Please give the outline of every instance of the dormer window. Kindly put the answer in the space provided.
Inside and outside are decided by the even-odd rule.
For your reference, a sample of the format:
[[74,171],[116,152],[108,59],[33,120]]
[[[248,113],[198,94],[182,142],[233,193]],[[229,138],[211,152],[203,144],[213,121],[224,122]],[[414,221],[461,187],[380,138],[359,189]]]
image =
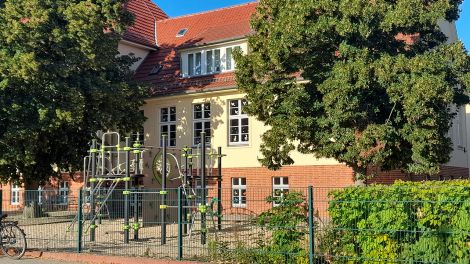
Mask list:
[[216,73],[221,71],[221,54],[220,49],[216,49],[214,50],[210,50],[206,51],[206,55],[207,65],[206,73],[210,74],[211,73]]
[[187,33],[188,29],[186,28],[182,29],[180,29],[176,35],[176,37],[182,37]]
[[233,58],[233,51],[237,48],[241,48],[240,44],[235,46],[222,47],[218,47],[211,49],[204,49],[202,48],[199,50],[183,52],[181,54],[182,64],[181,62],[182,69],[181,67],[183,77],[189,77],[219,73],[224,72],[231,71],[235,70],[235,62]]
[[156,75],[162,70],[163,66],[159,64],[155,65],[149,73],[149,75]]

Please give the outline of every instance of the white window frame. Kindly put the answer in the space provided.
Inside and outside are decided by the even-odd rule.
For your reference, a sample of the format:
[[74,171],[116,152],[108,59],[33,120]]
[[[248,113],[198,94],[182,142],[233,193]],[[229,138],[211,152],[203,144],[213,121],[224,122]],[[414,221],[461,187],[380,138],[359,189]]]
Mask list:
[[19,184],[17,183],[13,184],[11,184],[10,200],[10,204],[13,205],[19,205],[20,203],[20,189],[21,189]]
[[[206,133],[206,140],[209,138],[206,142],[206,146],[210,146],[210,139],[212,136],[211,112],[212,111],[211,104],[212,103],[198,103],[192,105],[193,125],[193,131],[192,142],[193,146],[197,146],[198,144],[202,142],[203,141],[197,142],[197,138],[196,135],[197,133],[196,128],[197,124],[201,123],[201,131],[204,132],[208,130],[209,130],[210,134],[208,136]],[[195,109],[199,104],[201,107],[201,117],[199,118],[196,117],[196,113]],[[207,105],[209,105],[209,110],[204,110]],[[206,113],[207,111],[209,112],[209,116],[207,118]],[[206,127],[207,124],[209,124],[209,128]]]
[[[229,119],[228,126],[228,138],[229,146],[245,146],[250,144],[250,124],[248,115],[243,111],[244,106],[246,103],[246,99],[232,99],[234,100],[229,100],[228,105],[229,109],[228,110]],[[232,128],[234,128],[231,121],[236,121],[237,125],[238,133],[232,133]],[[236,113],[232,114],[232,102],[237,102],[238,106],[237,105]],[[245,127],[249,130],[245,133],[243,133],[243,129]],[[237,141],[232,141],[236,135],[238,139]],[[242,125],[243,120],[246,120],[246,125]],[[245,136],[249,138],[245,141],[242,140]]]
[[[224,58],[225,65],[224,69],[227,71],[234,71],[236,68],[236,63],[233,57],[233,53],[235,49],[240,48],[241,50],[241,46],[239,45],[235,45],[237,46],[233,46],[227,47],[225,49],[225,54]],[[229,49],[230,51],[230,55],[231,57],[229,59]],[[228,68],[228,65],[230,65],[230,68]],[[229,61],[230,63],[230,64],[228,63]]]
[[[247,196],[246,189],[247,191],[246,178],[244,177],[236,177],[232,178],[232,196],[231,194],[232,200],[232,207],[236,207],[243,208],[247,206]],[[234,202],[236,197],[238,199],[238,203]],[[235,194],[236,191],[238,191],[238,195]],[[243,197],[244,199],[244,204],[243,201]],[[244,185],[243,183],[244,180]]]
[[[177,127],[176,122],[177,118],[176,111],[176,107],[174,106],[169,106],[167,107],[163,107],[159,109],[159,133],[160,137],[159,138],[160,146],[163,147],[162,134],[163,136],[163,127],[166,127],[168,132],[167,143],[167,147],[176,147],[177,141],[177,135],[176,137]],[[162,113],[165,108],[167,111],[167,119],[165,122],[163,119],[163,113]],[[172,109],[174,109],[174,119],[171,118],[172,114],[171,113]],[[170,137],[172,132],[174,132],[174,138]],[[174,127],[174,131],[170,130],[173,125]],[[174,140],[174,142],[172,145],[172,140]]]
[[42,205],[43,201],[43,199],[44,187],[42,186],[38,186],[38,204],[41,205]]
[[[272,180],[272,184],[273,190],[272,197],[275,198],[274,200],[277,198],[283,199],[284,195],[289,192],[289,177],[285,176],[280,176],[276,177],[273,177]],[[281,204],[273,200],[273,206],[278,206]],[[276,179],[280,179],[280,183],[278,184],[276,184]],[[275,192],[278,191],[279,191],[279,193]]]
[[[207,48],[202,48],[195,50],[186,51],[181,52],[181,69],[182,77],[194,77],[214,74],[226,72],[231,72],[235,71],[236,67],[236,63],[233,57],[233,51],[238,48],[243,50],[242,45],[244,45],[239,43],[225,46],[218,46]],[[220,52],[219,60],[218,69],[216,69],[216,59],[215,55],[216,51]],[[201,58],[200,64],[196,64],[198,55],[196,54],[200,54]],[[212,63],[212,67],[209,67],[209,61],[211,65]],[[227,62],[230,58],[230,63]],[[231,56],[229,57],[229,50]],[[230,69],[227,67],[230,66]]]
[[[199,76],[203,74],[203,61],[204,61],[203,57],[203,53],[202,51],[198,51],[196,52],[190,53],[186,55],[187,63],[187,72],[189,76]],[[199,64],[197,64],[197,61],[198,55],[200,60]],[[191,60],[192,60],[192,65],[188,62]],[[192,75],[191,73],[192,71]]]
[[[206,50],[204,51],[205,55],[205,61],[204,65],[206,66],[205,69],[205,74],[213,74],[222,72],[223,69],[222,64],[222,52],[221,48],[216,48],[214,49]],[[216,65],[216,58],[215,54],[217,50],[219,53],[218,61],[218,65]],[[209,52],[211,55],[211,64],[213,65],[209,65]],[[211,71],[208,71],[209,66],[211,66]],[[216,66],[218,66],[218,70],[217,68]]]
[[63,181],[59,182],[59,193],[58,191],[59,199],[59,204],[64,205],[68,204],[68,198],[70,190],[69,183],[68,181]]

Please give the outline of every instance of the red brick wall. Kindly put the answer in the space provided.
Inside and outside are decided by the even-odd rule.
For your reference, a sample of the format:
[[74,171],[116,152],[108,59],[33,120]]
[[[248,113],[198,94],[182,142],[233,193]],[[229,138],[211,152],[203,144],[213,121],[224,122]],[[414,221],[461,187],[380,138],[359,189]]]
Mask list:
[[408,173],[403,172],[399,170],[388,171],[370,170],[368,174],[377,174],[376,176],[366,182],[369,184],[377,183],[382,184],[393,184],[396,180],[411,181],[437,180],[469,179],[469,169],[467,168],[460,167],[442,166],[440,174],[429,176],[423,175],[419,175]]
[[[12,205],[11,202],[11,184],[5,184],[0,186],[1,191],[2,189],[2,207],[3,211],[20,211],[24,208],[25,204],[25,189],[20,187],[19,201],[19,205]],[[79,189],[83,186],[83,182],[81,177],[75,177],[75,181],[69,174],[63,173],[61,181],[67,181],[69,185],[69,189],[68,210],[75,210],[77,207],[78,193]],[[54,178],[51,178],[49,183],[44,186],[43,190],[45,191],[44,196],[51,195],[53,191],[58,193],[59,180]],[[36,188],[30,191],[38,190]]]
[[[327,208],[327,195],[329,191],[335,189],[353,185],[353,170],[343,165],[326,165],[324,166],[287,166],[277,171],[271,171],[266,168],[261,167],[243,168],[223,168],[222,173],[222,193],[223,209],[225,213],[249,214],[256,214],[272,207],[272,204],[266,202],[266,197],[272,195],[273,185],[273,177],[289,177],[289,189],[299,191],[307,195],[307,190],[308,186],[314,186],[314,197],[316,208]],[[246,178],[247,195],[247,204],[245,208],[232,207],[232,194],[232,178],[238,178],[240,177]],[[209,197],[217,197],[216,182],[211,182],[210,186]]]
[[[272,180],[273,177],[289,177],[289,189],[301,191],[306,195],[308,186],[314,186],[313,193],[316,212],[321,215],[325,214],[328,207],[328,193],[336,189],[354,185],[353,174],[352,169],[344,165],[331,165],[327,166],[287,166],[277,171],[271,171],[266,168],[261,167],[243,168],[223,168],[222,173],[222,205],[225,213],[248,214],[256,214],[271,208],[271,204],[266,202],[265,199],[272,194],[273,185]],[[413,175],[402,172],[398,170],[392,171],[369,171],[369,173],[377,173],[378,175],[371,180],[367,181],[367,184],[378,183],[387,184],[391,184],[399,179],[404,180],[420,181],[428,179],[425,176]],[[232,206],[232,182],[231,178],[237,178],[242,177],[246,178],[247,195],[247,203],[246,207],[242,208]],[[468,178],[469,172],[467,168],[443,166],[440,174],[429,178],[429,180],[445,180],[461,178]],[[217,182],[212,180],[208,184],[208,188],[212,188],[209,192],[209,198],[217,197]]]

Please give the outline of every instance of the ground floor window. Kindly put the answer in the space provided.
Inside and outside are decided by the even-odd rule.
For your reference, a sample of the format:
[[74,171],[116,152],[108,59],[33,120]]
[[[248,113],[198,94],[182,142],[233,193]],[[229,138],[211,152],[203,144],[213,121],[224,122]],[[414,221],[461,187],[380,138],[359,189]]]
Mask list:
[[41,205],[42,205],[43,201],[43,194],[44,188],[41,186],[39,186],[38,189],[37,194],[38,192],[38,204]]
[[273,196],[274,200],[273,204],[274,206],[278,206],[282,201],[283,197],[289,192],[289,182],[288,177],[273,177]]
[[65,181],[63,182],[61,182],[59,186],[59,203],[62,204],[68,204],[69,187],[69,183]]
[[11,187],[11,205],[17,205],[19,204],[20,190],[19,184],[12,184]]
[[247,200],[246,193],[246,178],[232,178],[232,206],[235,207],[245,207],[246,205]]

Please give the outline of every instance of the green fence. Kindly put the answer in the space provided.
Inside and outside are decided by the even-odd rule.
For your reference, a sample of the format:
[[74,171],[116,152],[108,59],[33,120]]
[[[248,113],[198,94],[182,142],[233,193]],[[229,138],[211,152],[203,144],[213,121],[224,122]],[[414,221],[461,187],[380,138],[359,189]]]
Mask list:
[[[460,196],[443,198],[436,196],[436,200],[402,200],[399,196],[407,192],[392,192],[395,199],[380,190],[383,199],[366,199],[367,195],[342,195],[339,188],[312,188],[281,190],[263,187],[248,189],[244,188],[222,189],[222,200],[217,199],[217,190],[211,189],[206,190],[208,203],[204,205],[201,198],[204,190],[198,189],[189,190],[177,189],[159,190],[137,189],[131,191],[115,190],[108,196],[105,190],[94,194],[95,210],[91,210],[90,191],[62,193],[57,190],[2,192],[2,210],[12,219],[17,220],[26,233],[29,248],[47,251],[90,252],[98,254],[208,261],[231,263],[469,263],[470,241],[470,218],[464,215],[470,207],[470,193],[463,188]],[[455,258],[436,257],[420,253],[429,250],[440,250],[439,256],[455,254]],[[453,214],[433,226],[433,209],[436,215]],[[425,217],[429,218],[427,223],[420,220]],[[267,196],[274,196],[272,200],[267,200]],[[448,247],[436,247],[440,243]],[[219,202],[222,210],[218,210]],[[460,225],[455,221],[463,221]]]

